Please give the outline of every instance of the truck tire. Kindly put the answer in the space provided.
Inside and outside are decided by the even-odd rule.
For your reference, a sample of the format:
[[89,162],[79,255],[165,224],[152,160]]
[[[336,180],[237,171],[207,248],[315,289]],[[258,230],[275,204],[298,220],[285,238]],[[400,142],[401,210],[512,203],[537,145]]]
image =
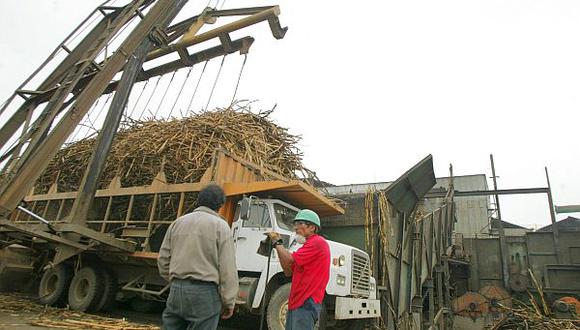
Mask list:
[[38,294],[40,304],[55,306],[61,306],[65,305],[71,280],[73,276],[72,268],[69,265],[59,264],[47,270],[43,274],[39,285]]
[[[288,299],[291,286],[290,282],[279,287],[272,296],[268,304],[266,313],[268,329],[271,330],[285,330],[286,317],[288,309]],[[325,304],[323,302],[318,322],[315,325],[314,329],[322,330],[326,329],[326,325],[327,313]]]
[[101,272],[103,280],[103,294],[101,299],[95,308],[95,312],[104,311],[108,311],[114,308],[116,301],[116,297],[118,290],[118,280],[116,275],[113,271],[108,268],[103,268]]
[[77,311],[90,312],[95,311],[97,306],[100,302],[103,295],[103,277],[101,272],[92,266],[87,266],[82,268],[76,273],[71,282],[68,294],[68,301],[70,308]]

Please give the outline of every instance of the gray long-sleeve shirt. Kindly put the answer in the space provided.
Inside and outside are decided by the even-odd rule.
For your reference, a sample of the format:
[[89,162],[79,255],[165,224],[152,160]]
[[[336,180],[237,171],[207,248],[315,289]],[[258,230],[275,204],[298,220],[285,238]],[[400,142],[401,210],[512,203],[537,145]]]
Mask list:
[[198,207],[194,211],[175,220],[169,227],[159,252],[158,263],[158,268],[161,276],[170,282],[173,278],[181,279],[192,279],[217,283],[224,307],[234,307],[239,287],[232,234],[228,224],[214,211],[206,207]]

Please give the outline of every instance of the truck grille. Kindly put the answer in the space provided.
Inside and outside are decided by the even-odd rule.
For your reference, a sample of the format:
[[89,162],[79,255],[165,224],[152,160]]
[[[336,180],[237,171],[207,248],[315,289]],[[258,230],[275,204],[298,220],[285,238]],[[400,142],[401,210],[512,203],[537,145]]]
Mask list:
[[368,256],[365,254],[355,250],[352,256],[352,283],[351,290],[353,294],[361,295],[367,297],[368,297],[369,293],[370,281],[370,265]]

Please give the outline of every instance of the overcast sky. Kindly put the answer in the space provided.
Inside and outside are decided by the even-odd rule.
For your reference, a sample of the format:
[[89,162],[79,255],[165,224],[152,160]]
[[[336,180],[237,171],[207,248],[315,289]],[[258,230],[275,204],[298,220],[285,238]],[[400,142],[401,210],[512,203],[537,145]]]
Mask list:
[[[489,154],[494,153],[500,189],[547,186],[543,166],[548,166],[556,205],[580,204],[580,149],[578,145],[580,78],[580,1],[525,0],[521,1],[380,1],[361,3],[341,1],[291,1],[271,2],[230,0],[217,5],[224,8],[279,4],[282,12],[279,20],[290,29],[284,39],[276,40],[269,34],[268,25],[263,23],[243,34],[256,37],[244,69],[237,98],[258,100],[254,108],[270,109],[277,104],[273,117],[282,126],[303,137],[301,145],[306,166],[316,171],[321,179],[337,184],[391,181],[428,154],[434,155],[436,176],[447,176],[449,163],[453,163],[455,175],[490,173]],[[101,0],[1,0],[0,6],[0,48],[0,97],[5,100],[16,88]],[[525,226],[542,226],[550,222],[546,196],[527,196],[501,197],[503,219]],[[232,55],[227,57],[211,106],[223,106],[229,104],[243,60],[242,56]],[[211,87],[222,59],[214,59],[208,66],[202,85]],[[193,16],[208,3],[191,1],[180,17]],[[201,72],[201,65],[192,70],[192,77]],[[207,96],[200,95],[200,104],[205,104]]]

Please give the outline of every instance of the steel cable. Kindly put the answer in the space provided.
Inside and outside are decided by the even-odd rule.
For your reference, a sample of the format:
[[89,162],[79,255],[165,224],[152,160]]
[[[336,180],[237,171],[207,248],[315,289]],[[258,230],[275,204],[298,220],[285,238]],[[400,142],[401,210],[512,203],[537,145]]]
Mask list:
[[169,113],[168,118],[171,117],[171,116],[176,105],[184,88],[189,77],[193,69],[193,66],[191,66],[187,73],[187,74],[182,85],[180,89],[173,105]]
[[[125,24],[113,37],[99,53],[97,56],[99,56],[108,49],[109,46],[131,25],[137,16],[135,15],[127,22]],[[104,60],[108,59],[107,58],[105,54],[104,56]]]
[[[114,93],[114,92],[108,95],[105,102],[102,106],[100,110],[98,112],[94,122],[93,123],[90,119],[90,114],[88,114],[87,119],[88,121],[91,125],[92,126],[87,128],[93,128],[93,131],[98,132],[98,130],[95,126],[95,124],[103,111],[106,107]],[[84,139],[88,138],[92,133],[89,129],[83,138]]]
[[203,68],[193,93],[190,99],[190,101],[188,105],[187,110],[189,113],[193,113],[192,109],[191,108],[192,103],[197,91],[206,68],[209,61],[206,61]]
[[143,116],[143,115],[147,109],[147,107],[149,104],[158,86],[161,79],[164,75],[161,75],[157,80],[152,92],[147,101],[138,119],[139,120],[141,120]]
[[162,97],[154,114],[153,117],[156,118],[159,111],[168,92],[169,88],[170,88],[176,74],[177,70],[175,71],[173,71],[173,73],[165,91]]
[[132,118],[132,116],[142,96],[143,95],[146,88],[150,80],[148,79],[143,86],[141,91],[133,107],[133,108],[127,117],[128,118]]
[[243,71],[245,67],[247,59],[247,54],[244,54],[244,60],[242,65],[240,71],[236,85],[232,99],[230,104],[230,108],[232,106],[235,100],[235,99],[239,85]]
[[74,132],[69,138],[65,144],[72,143],[76,138],[80,132],[80,131],[82,127],[86,127],[86,125],[88,118],[93,111],[97,108],[102,98],[103,97],[99,97],[95,103],[89,111],[88,111],[83,120],[77,127]]
[[217,75],[211,90],[210,93],[207,104],[206,105],[205,110],[207,110],[211,101],[214,91],[220,76],[227,54],[223,56],[222,59]]

